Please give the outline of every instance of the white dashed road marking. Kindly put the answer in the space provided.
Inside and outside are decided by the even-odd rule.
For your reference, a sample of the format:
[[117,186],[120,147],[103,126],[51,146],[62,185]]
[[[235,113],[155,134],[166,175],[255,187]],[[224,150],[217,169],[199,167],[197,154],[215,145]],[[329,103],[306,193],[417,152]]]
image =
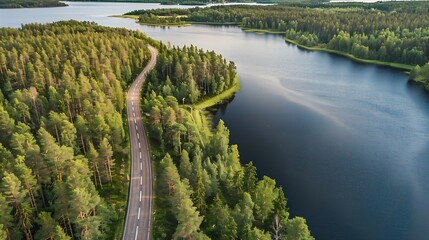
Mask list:
[[138,234],[138,225],[136,228],[135,240],[137,240]]

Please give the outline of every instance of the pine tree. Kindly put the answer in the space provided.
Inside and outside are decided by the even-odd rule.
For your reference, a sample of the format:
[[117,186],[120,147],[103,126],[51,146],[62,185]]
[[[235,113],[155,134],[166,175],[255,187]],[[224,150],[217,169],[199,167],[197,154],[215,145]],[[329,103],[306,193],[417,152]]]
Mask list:
[[194,190],[192,195],[193,201],[198,210],[203,214],[205,213],[207,207],[206,202],[206,190],[205,185],[203,179],[203,173],[201,157],[201,153],[197,151],[196,154],[193,159],[192,166],[192,185]]
[[192,175],[192,166],[190,162],[189,154],[187,150],[183,150],[180,162],[179,171],[181,177],[184,178],[190,179]]
[[37,222],[40,227],[38,231],[35,234],[35,239],[47,239],[54,240],[55,238],[55,234],[57,225],[55,220],[51,217],[50,213],[46,212],[40,212],[38,216]]
[[171,197],[172,206],[174,206],[174,210],[178,224],[175,232],[172,239],[182,239],[191,238],[198,233],[199,228],[201,223],[203,219],[199,214],[190,197],[191,193],[189,184],[186,179],[183,181],[178,181],[174,187],[174,193],[172,199]]
[[314,239],[311,235],[305,220],[301,217],[293,217],[295,218],[289,220],[286,225],[286,240],[314,240]]
[[229,240],[237,239],[237,225],[234,219],[231,215],[229,207],[222,201],[218,195],[217,195],[210,206],[208,212],[206,221],[205,226],[207,226],[208,235],[213,239],[231,239]]

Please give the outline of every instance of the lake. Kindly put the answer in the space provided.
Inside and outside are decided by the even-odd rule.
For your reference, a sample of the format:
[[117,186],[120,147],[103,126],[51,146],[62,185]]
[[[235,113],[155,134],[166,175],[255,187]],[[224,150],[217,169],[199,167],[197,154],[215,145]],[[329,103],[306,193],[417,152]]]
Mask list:
[[144,8],[172,7],[155,4],[87,3],[71,2],[69,7],[50,9],[26,9],[0,10],[0,26],[19,27],[22,23],[35,22],[48,22],[71,19],[94,21],[103,25],[141,30],[153,38],[176,45],[191,44],[220,53],[229,60],[235,61],[242,88],[230,104],[220,107],[215,116],[215,121],[222,117],[231,132],[231,142],[239,145],[242,162],[254,161],[260,175],[267,175],[273,178],[284,188],[291,214],[305,217],[316,239],[378,239],[382,240],[405,239],[426,239],[429,234],[429,95],[417,84],[407,82],[407,75],[397,70],[354,62],[345,58],[321,52],[310,52],[284,42],[281,36],[246,33],[235,27],[195,25],[190,27],[168,28],[141,26],[130,19],[115,19],[107,16]]

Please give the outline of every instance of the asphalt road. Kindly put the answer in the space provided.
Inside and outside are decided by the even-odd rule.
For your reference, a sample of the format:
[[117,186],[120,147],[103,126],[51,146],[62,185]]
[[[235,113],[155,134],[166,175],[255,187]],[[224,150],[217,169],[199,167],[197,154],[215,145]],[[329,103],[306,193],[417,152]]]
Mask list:
[[142,72],[137,77],[129,89],[127,96],[127,112],[130,136],[131,148],[131,174],[127,212],[124,231],[122,239],[126,240],[145,239],[150,239],[150,235],[152,216],[152,175],[151,162],[149,152],[148,143],[142,121],[140,106],[139,94],[147,73],[155,66],[158,52],[155,48],[148,46],[152,56],[149,62]]

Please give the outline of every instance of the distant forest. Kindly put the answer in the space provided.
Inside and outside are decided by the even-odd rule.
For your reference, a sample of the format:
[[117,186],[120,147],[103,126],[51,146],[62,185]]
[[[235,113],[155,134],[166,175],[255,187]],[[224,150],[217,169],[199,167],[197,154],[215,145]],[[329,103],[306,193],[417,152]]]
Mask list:
[[[152,3],[159,3],[169,5],[181,4],[184,5],[204,5],[212,3],[222,3],[235,2],[249,3],[253,2],[262,3],[293,3],[302,1],[300,0],[234,0],[230,1],[224,0],[71,0],[74,1],[80,1],[103,2],[129,2]],[[308,2],[314,4],[323,2],[327,2],[329,0],[309,0],[305,2]]]
[[[300,2],[300,0],[258,0],[254,1],[246,0],[235,0],[231,1],[221,0],[72,0],[70,1],[91,2],[125,2],[148,3],[159,3],[167,5],[174,5],[178,4],[187,5],[205,5],[211,3],[241,2],[245,3],[246,2],[271,3],[293,3]],[[26,8],[49,7],[56,7],[67,6],[67,4],[59,1],[60,0],[0,0],[0,8]],[[310,0],[309,3],[315,4],[323,2],[328,0]]]
[[57,7],[66,6],[68,5],[62,2],[59,2],[59,0],[1,0],[0,3],[0,8],[28,8],[49,7]]
[[[297,4],[262,6],[218,6],[207,8],[177,9],[165,9],[134,11],[126,14],[140,15],[142,23],[147,19],[155,19],[159,16],[173,15],[180,16],[180,22],[213,23],[235,23],[246,29],[251,29],[263,31],[281,33],[288,39],[304,46],[324,48],[351,54],[358,58],[411,65],[424,64],[429,61],[429,2],[411,2],[407,3],[397,2],[399,3],[355,4]],[[161,17],[158,21],[165,21],[165,17]]]

